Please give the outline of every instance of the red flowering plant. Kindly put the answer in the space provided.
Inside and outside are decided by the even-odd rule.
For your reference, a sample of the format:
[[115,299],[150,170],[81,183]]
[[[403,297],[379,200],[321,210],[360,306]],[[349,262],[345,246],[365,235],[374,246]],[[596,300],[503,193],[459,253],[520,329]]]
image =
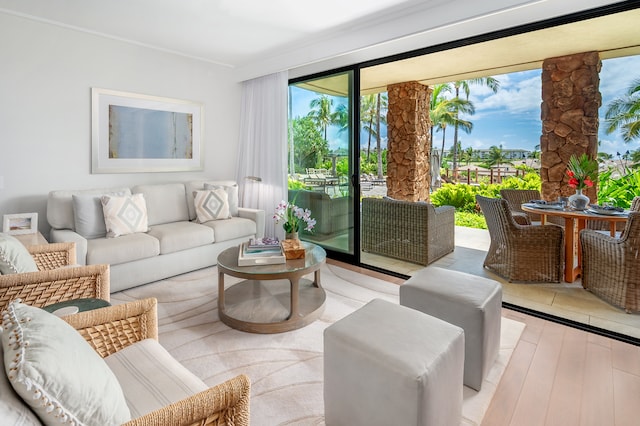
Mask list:
[[568,185],[573,188],[578,189],[582,189],[593,186],[597,179],[598,165],[596,161],[590,158],[584,153],[579,157],[572,155],[567,166],[568,169],[566,173],[569,177]]

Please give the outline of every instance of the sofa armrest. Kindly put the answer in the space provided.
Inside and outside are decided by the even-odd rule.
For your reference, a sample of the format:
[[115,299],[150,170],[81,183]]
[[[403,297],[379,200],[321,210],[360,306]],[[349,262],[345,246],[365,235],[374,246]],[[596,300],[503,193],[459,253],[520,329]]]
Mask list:
[[66,243],[59,243],[32,245],[28,246],[28,250],[40,271],[54,269],[76,264],[76,252],[75,243],[71,242]]
[[91,265],[16,274],[0,275],[0,310],[4,308],[10,301],[19,298],[25,303],[34,306],[41,307],[63,301],[81,298],[97,298],[109,301],[110,295],[109,265]]
[[265,211],[263,210],[239,207],[238,212],[239,217],[253,220],[256,224],[256,238],[260,238],[264,237],[265,225]]
[[87,247],[87,239],[75,232],[71,230],[65,229],[53,229],[53,227],[50,231],[50,239],[52,243],[67,242],[74,242],[76,246],[76,259],[75,263],[79,265],[86,265]]
[[153,298],[148,298],[127,303],[88,311],[64,317],[64,320],[74,327],[88,342],[101,357],[105,357],[132,344],[147,338],[158,339],[157,318],[157,300]]
[[239,426],[248,426],[250,422],[250,381],[246,375],[240,375],[218,385],[138,418],[125,423],[125,426],[137,426],[152,425],[156,426],[167,425],[174,425],[178,426],[187,425],[221,424]]

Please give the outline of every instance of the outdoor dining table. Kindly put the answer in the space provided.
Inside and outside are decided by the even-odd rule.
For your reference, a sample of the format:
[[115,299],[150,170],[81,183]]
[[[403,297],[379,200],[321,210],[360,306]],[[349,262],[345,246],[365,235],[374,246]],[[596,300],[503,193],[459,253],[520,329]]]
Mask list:
[[[522,205],[522,210],[528,212],[541,215],[541,224],[546,224],[546,216],[555,216],[563,218],[565,222],[564,231],[564,238],[565,260],[564,277],[565,281],[570,283],[575,281],[581,275],[582,265],[582,255],[579,243],[579,235],[581,230],[586,228],[587,221],[605,221],[609,223],[610,235],[615,238],[616,232],[616,222],[626,222],[628,218],[628,212],[613,214],[599,214],[589,209],[581,211],[550,204],[546,205],[542,204],[526,203]],[[573,255],[577,252],[577,256]]]

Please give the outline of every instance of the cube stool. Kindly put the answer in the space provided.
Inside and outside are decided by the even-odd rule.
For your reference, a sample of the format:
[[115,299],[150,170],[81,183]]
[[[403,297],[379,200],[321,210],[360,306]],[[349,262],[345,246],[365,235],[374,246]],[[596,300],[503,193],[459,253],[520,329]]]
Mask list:
[[500,343],[501,321],[502,287],[497,281],[465,273],[434,267],[428,267],[419,271],[399,287],[400,304],[420,311],[461,327],[465,333],[465,352],[464,385],[479,391],[485,378],[498,355]]
[[379,299],[376,299],[325,329],[324,334],[324,387],[325,421],[326,426],[345,425],[404,425],[409,426],[428,425],[447,426],[460,424],[462,413],[464,353],[464,333],[462,329],[439,319],[400,305]]

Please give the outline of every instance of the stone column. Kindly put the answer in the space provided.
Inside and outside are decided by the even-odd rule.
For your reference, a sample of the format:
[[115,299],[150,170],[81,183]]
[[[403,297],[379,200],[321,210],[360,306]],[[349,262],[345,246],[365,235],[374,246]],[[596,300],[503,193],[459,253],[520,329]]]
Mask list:
[[387,195],[392,198],[411,201],[429,201],[430,175],[429,171],[430,165],[431,143],[429,129],[429,111],[431,88],[414,81],[394,84],[387,87],[388,95],[388,103],[387,124],[388,128],[387,157]]
[[[597,158],[598,138],[598,109],[601,104],[601,95],[599,91],[599,72],[601,68],[601,61],[597,52],[588,52],[547,59],[543,62],[542,73],[542,94],[541,117],[542,121],[541,152],[541,165],[542,197],[546,200],[554,200],[559,196],[569,196],[576,191],[568,186],[567,165],[572,154],[579,155],[585,153],[592,158]],[[584,193],[590,197],[592,202],[596,202],[596,188],[590,188]]]

